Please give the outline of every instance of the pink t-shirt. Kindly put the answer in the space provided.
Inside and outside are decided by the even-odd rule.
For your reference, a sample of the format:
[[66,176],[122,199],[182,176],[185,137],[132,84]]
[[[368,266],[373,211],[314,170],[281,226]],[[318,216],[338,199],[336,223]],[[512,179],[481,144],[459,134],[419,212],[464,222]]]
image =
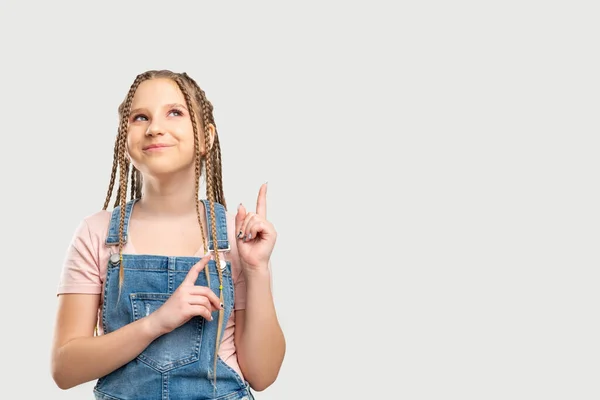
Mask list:
[[[78,227],[68,248],[58,288],[58,294],[74,293],[91,294],[102,294],[99,313],[102,307],[104,285],[111,248],[105,245],[111,216],[111,211],[101,211],[85,218]],[[234,302],[234,310],[240,310],[245,309],[246,295],[246,285],[237,249],[235,235],[235,217],[227,212],[228,237],[230,244],[231,252],[220,252],[220,258],[230,262],[235,295]],[[235,313],[232,312],[225,329],[219,352],[220,358],[238,373],[243,380],[244,378],[238,363],[234,340]],[[124,253],[133,254],[131,247],[126,244],[123,249]],[[98,324],[99,333],[102,334],[102,324]]]

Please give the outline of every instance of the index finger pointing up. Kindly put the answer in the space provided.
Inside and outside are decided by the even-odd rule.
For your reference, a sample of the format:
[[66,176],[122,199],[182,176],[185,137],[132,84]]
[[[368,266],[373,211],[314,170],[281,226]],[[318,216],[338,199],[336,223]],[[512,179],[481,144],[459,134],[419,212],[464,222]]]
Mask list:
[[191,286],[195,285],[195,283],[198,277],[200,272],[204,269],[212,257],[211,257],[210,253],[204,255],[200,261],[190,268],[187,274],[182,283],[184,285]]
[[266,219],[266,214],[267,212],[266,203],[267,183],[264,183],[261,187],[259,191],[257,202],[256,213],[258,215],[265,219]]

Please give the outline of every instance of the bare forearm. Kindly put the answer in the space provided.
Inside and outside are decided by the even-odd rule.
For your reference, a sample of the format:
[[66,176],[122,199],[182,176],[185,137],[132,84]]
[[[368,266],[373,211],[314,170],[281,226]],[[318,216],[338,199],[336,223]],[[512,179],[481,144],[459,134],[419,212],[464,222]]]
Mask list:
[[238,350],[238,358],[246,378],[258,390],[266,388],[277,378],[285,353],[285,339],[277,318],[271,290],[269,270],[265,269],[246,273],[247,288],[244,327]]
[[136,357],[155,339],[160,335],[152,325],[151,321],[147,318],[142,318],[115,331],[98,337],[85,337],[73,339],[57,349],[54,356],[53,371],[54,379],[60,388],[67,389],[103,376],[122,366]]

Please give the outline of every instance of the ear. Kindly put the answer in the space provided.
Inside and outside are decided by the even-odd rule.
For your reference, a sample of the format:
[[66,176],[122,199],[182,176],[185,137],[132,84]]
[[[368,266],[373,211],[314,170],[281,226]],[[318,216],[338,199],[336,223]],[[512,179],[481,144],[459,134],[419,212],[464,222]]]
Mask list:
[[[206,130],[207,135],[208,133],[209,145],[209,150],[211,150],[214,144],[214,142],[216,135],[216,129],[214,125],[209,123],[208,127]],[[203,156],[207,155],[206,154],[204,143],[201,143],[201,151]]]
[[216,129],[214,125],[213,124],[209,124],[208,126],[209,142],[209,151],[213,147],[216,134]]

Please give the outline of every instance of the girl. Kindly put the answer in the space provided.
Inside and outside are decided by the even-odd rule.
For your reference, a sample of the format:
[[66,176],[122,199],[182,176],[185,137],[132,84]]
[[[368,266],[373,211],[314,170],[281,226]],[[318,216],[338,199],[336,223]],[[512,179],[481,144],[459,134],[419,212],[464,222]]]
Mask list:
[[[235,217],[226,210],[221,173],[221,154],[212,105],[196,82],[185,73],[180,74],[169,71],[149,71],[137,76],[119,109],[120,123],[114,149],[113,167],[103,210],[84,219],[78,228],[68,250],[58,291],[59,301],[52,353],[52,374],[57,385],[64,390],[98,378],[94,389],[95,399],[253,399],[250,388],[260,392],[271,385],[277,376],[285,354],[285,340],[277,319],[271,292],[270,260],[277,234],[266,218],[266,183],[260,187],[255,212],[249,212],[240,204]],[[207,199],[199,199],[199,180],[203,170],[205,174]],[[106,211],[112,196],[117,170],[119,181],[113,212]]]

